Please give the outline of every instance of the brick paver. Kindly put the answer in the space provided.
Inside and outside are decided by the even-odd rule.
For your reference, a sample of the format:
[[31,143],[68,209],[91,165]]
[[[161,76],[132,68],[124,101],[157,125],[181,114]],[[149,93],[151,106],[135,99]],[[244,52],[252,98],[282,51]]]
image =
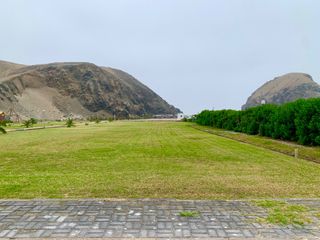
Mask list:
[[[237,239],[252,238],[320,239],[320,232],[319,221],[302,227],[265,225],[257,222],[255,218],[267,216],[265,210],[255,206],[248,201],[196,201],[158,200],[92,200],[42,200],[10,201],[0,201],[0,238],[129,238],[133,237],[144,238],[233,238]],[[316,209],[320,209],[320,200],[289,200],[289,202],[303,204]],[[199,216],[190,218],[178,216],[181,211],[199,211]]]

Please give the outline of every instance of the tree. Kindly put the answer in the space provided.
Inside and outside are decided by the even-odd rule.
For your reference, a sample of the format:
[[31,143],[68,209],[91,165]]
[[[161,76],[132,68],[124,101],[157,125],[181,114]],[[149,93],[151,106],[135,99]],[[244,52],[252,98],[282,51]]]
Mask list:
[[281,105],[276,105],[268,104],[247,109],[242,111],[228,110],[223,110],[213,111],[205,110],[195,116],[195,122],[201,125],[211,126],[224,129],[242,132],[249,134],[257,134],[283,140],[297,141],[302,144],[307,145],[320,145],[320,98],[316,98],[312,99],[302,99],[289,103]]
[[32,125],[37,124],[38,120],[34,118],[30,118],[30,123],[31,121]]
[[0,126],[0,131],[2,134],[6,134],[7,133],[5,129],[3,128],[5,127]]
[[73,127],[75,126],[74,121],[72,118],[68,118],[66,121],[66,125],[68,128]]
[[0,121],[0,133],[5,134],[7,133],[4,127],[6,126],[6,122],[4,121]]
[[32,127],[32,125],[33,125],[31,120],[29,119],[30,120],[26,120],[23,122],[23,126],[27,128]]
[[278,109],[272,117],[273,127],[273,129],[271,137],[277,139],[296,141],[296,126],[295,124],[296,114],[299,110],[299,103],[297,102],[292,102],[294,103],[289,103],[285,104],[278,108]]

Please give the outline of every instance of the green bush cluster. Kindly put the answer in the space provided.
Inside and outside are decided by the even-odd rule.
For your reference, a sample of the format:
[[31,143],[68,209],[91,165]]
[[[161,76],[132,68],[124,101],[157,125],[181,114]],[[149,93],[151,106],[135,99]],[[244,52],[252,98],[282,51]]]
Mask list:
[[23,121],[22,127],[23,126],[27,128],[34,126],[33,125],[38,123],[38,120],[34,118],[31,118],[28,120]]
[[68,128],[76,126],[75,125],[74,120],[72,118],[68,118],[66,121],[66,125]]
[[4,127],[8,126],[7,125],[7,123],[4,119],[3,121],[0,121],[0,133],[5,134],[7,133]]
[[240,111],[234,110],[223,110],[213,111],[205,110],[195,116],[195,122],[201,125],[211,126],[215,127],[254,135],[258,134],[262,136],[266,136],[272,138],[299,142],[304,145],[320,145],[320,98],[315,98],[313,99],[302,99],[281,105],[276,105],[268,104],[255,107]]

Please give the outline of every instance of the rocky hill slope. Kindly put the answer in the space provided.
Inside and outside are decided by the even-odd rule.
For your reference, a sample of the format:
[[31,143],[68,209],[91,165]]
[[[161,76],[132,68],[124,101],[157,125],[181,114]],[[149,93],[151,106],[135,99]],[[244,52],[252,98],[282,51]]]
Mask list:
[[320,97],[320,85],[313,81],[312,77],[310,75],[302,73],[289,73],[269,81],[256,90],[248,99],[246,103],[242,107],[242,109],[247,109],[247,108],[259,105],[262,103],[266,103],[281,104],[293,101],[302,98],[309,98]]
[[100,67],[90,63],[57,63],[27,66],[0,61],[0,110],[7,112],[11,107],[24,118],[32,117],[46,119],[59,119],[70,116],[87,118],[85,117],[96,116],[110,117],[114,115],[119,118],[123,117],[162,114],[174,114],[181,111],[169,104],[146,86],[130,75],[120,70],[104,67]]

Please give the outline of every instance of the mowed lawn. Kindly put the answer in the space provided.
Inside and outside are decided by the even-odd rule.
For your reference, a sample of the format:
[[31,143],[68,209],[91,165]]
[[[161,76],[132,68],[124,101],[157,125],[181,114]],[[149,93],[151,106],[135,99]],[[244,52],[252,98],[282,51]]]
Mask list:
[[118,122],[84,125],[73,128],[64,128],[17,132],[12,132],[6,135],[0,135],[0,198],[147,198],[216,199],[264,198],[274,197],[278,198],[291,197],[320,197],[320,164],[297,159],[274,152],[193,129],[189,123],[167,122],[140,122],[118,121]]

